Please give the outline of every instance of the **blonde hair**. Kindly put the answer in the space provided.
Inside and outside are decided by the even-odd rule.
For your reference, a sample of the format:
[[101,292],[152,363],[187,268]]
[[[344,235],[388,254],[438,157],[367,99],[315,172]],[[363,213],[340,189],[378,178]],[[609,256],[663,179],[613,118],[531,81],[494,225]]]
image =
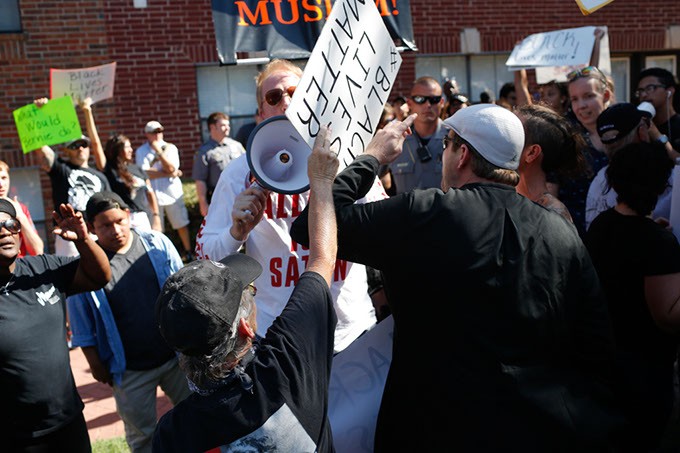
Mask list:
[[0,160],[0,170],[4,170],[8,173],[10,172],[10,168],[8,164],[4,161]]
[[303,73],[302,69],[297,66],[288,60],[280,59],[272,59],[256,77],[256,96],[258,108],[262,105],[263,98],[262,87],[263,82],[271,75],[278,72],[289,72],[301,78]]

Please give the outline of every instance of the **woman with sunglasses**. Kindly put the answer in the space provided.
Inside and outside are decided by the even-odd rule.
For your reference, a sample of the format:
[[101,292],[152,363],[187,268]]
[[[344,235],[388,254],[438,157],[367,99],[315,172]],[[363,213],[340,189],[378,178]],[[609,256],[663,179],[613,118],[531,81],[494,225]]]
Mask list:
[[158,205],[155,193],[151,188],[150,181],[145,171],[135,164],[133,158],[133,149],[129,139],[121,133],[110,137],[105,146],[105,154],[107,161],[104,172],[108,179],[113,192],[117,193],[129,207],[131,212],[131,226],[140,229],[162,231]]
[[567,75],[569,92],[574,121],[579,126],[581,134],[587,145],[584,151],[587,164],[585,170],[575,177],[568,178],[552,176],[550,182],[556,184],[557,190],[552,190],[568,209],[581,238],[585,233],[585,206],[588,189],[594,176],[607,162],[607,158],[604,152],[604,147],[597,132],[597,119],[601,112],[605,110],[611,101],[613,94],[609,83],[604,73],[594,66],[589,66],[579,70],[573,71]]

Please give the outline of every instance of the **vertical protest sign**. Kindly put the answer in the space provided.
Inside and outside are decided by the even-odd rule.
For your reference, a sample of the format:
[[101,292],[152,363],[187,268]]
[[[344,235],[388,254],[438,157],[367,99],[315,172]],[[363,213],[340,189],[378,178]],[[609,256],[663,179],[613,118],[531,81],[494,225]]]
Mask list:
[[71,96],[75,105],[80,100],[90,97],[93,103],[113,97],[116,63],[116,61],[108,64],[86,68],[70,69],[50,69],[50,98],[66,96]]
[[337,453],[349,453],[372,452],[377,418],[384,388],[392,357],[392,341],[394,325],[393,318],[389,316],[358,338],[349,346],[334,357],[329,387],[329,409],[328,414],[333,431],[334,445]]
[[307,63],[301,80],[286,115],[311,149],[321,124],[330,124],[332,128],[331,144],[338,147],[341,167],[348,165],[356,156],[361,154],[374,134],[384,105],[387,100],[402,61],[401,56],[395,46],[373,2],[354,0],[337,0]]
[[44,145],[52,145],[66,142],[81,137],[82,132],[72,99],[68,96],[50,100],[44,107],[39,108],[34,104],[30,104],[13,111],[14,119],[24,154],[36,149]]

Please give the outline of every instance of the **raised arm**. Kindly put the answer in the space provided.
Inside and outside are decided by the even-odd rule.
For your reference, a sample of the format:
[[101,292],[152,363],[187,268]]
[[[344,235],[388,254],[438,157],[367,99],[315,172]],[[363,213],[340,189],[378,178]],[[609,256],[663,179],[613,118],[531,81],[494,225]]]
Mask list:
[[517,99],[517,106],[528,105],[534,104],[529,90],[529,87],[527,73],[525,69],[520,69],[522,70],[514,71],[514,79],[515,91]]
[[109,261],[105,253],[90,236],[81,213],[76,211],[70,204],[61,204],[58,211],[54,211],[52,215],[56,225],[53,232],[65,240],[74,242],[80,256],[79,266],[69,289],[70,294],[101,289],[107,284],[111,277]]
[[79,105],[84,114],[87,132],[91,142],[90,149],[91,153],[94,157],[96,166],[98,170],[103,171],[106,165],[106,159],[101,141],[97,130],[92,111],[92,99],[88,97],[83,100],[79,101]]
[[[41,167],[44,171],[49,172],[53,165],[56,158],[56,154],[52,148],[46,145],[36,150],[37,154],[41,157]],[[34,99],[34,104],[39,108],[43,107],[49,101],[48,98],[44,97],[42,98]]]
[[327,126],[322,126],[320,131],[316,138],[312,152],[308,159],[308,175],[310,182],[310,194],[308,211],[309,219],[310,253],[306,270],[315,272],[323,276],[329,286],[331,285],[337,250],[337,229],[334,204],[332,194],[332,185],[339,166],[337,154],[330,149],[330,132]]

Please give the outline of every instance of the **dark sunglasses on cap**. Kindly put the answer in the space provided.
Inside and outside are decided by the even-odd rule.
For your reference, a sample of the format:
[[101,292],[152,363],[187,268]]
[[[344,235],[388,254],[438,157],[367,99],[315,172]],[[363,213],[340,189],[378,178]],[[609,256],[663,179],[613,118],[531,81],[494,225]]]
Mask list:
[[151,132],[154,134],[158,134],[163,132],[165,130],[161,129],[157,129]]
[[607,82],[606,77],[597,67],[593,66],[587,66],[587,67],[569,72],[566,77],[569,82],[577,79],[583,77],[587,77],[594,76],[602,81],[606,86]]
[[418,104],[420,105],[426,103],[424,102],[429,102],[432,106],[440,102],[442,98],[441,96],[428,96],[416,95],[411,97],[414,103]]
[[290,97],[292,97],[296,89],[296,86],[290,86],[284,90],[277,88],[270,90],[265,93],[265,100],[269,105],[274,106],[278,105],[281,101],[285,93]]
[[68,149],[73,150],[78,150],[81,146],[82,148],[86,148],[89,146],[87,142],[83,141],[77,141],[67,146]]
[[0,223],[0,228],[4,228],[12,234],[16,234],[20,232],[21,230],[21,226],[19,222],[15,219],[13,218],[8,218]]

